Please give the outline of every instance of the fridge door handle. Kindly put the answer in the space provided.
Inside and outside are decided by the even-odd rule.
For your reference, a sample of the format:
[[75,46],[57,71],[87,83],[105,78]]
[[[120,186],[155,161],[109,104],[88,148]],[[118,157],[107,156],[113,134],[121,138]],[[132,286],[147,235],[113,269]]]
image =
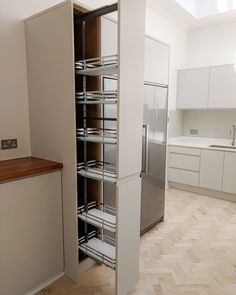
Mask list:
[[144,135],[145,140],[144,143],[142,151],[143,149],[143,158],[142,162],[143,164],[142,171],[143,173],[147,173],[148,171],[148,140],[149,130],[149,126],[147,125],[143,125],[143,128],[145,132]]

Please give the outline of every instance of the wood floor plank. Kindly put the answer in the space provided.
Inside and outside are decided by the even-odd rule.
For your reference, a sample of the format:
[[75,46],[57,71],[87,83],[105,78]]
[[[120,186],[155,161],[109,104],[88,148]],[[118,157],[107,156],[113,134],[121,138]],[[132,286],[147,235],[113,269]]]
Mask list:
[[[165,222],[157,226],[143,236],[140,245],[140,281],[136,288],[128,295],[236,295],[236,203],[233,203],[177,190],[171,189],[167,191],[166,204],[166,211]],[[114,272],[103,266],[96,266],[82,275],[78,285],[73,284],[70,280],[64,277],[39,293],[38,295],[110,295],[114,294]]]

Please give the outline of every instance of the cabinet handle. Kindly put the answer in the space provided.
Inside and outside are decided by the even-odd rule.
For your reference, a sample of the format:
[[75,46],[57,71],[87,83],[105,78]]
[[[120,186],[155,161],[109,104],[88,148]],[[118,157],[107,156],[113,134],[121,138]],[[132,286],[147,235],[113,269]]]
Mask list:
[[147,173],[148,171],[148,140],[149,130],[149,126],[147,125],[143,125],[143,129],[145,130],[145,141],[143,147],[143,154],[142,152],[143,160],[142,159],[143,166],[142,171],[143,173]]

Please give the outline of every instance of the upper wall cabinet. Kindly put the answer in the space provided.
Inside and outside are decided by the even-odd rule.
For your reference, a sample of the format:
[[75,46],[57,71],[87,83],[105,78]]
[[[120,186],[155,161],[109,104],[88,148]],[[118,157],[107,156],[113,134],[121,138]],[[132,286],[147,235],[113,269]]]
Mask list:
[[209,77],[210,69],[207,67],[205,68],[190,69],[184,70],[179,70],[178,75],[178,83],[177,104],[177,108],[182,109],[202,109],[207,108],[208,100],[209,81]]
[[[169,58],[170,52],[169,46],[158,41],[150,37],[146,36],[145,39],[145,69],[144,78],[145,82],[168,85],[169,67]],[[108,18],[103,17],[101,21],[101,52],[103,56],[117,54],[117,22]]]
[[210,80],[209,97],[209,101],[208,108],[215,109],[227,109],[236,108],[236,70],[234,65],[226,65],[224,66],[220,66],[212,67],[210,73]]
[[177,109],[236,109],[236,70],[234,65],[226,65],[220,66],[207,67],[192,69],[178,70],[178,82],[177,105]]
[[169,58],[169,46],[155,40],[151,38],[146,36],[145,41],[145,72],[144,76],[145,78],[145,82],[152,82],[160,84],[168,85],[168,80]]

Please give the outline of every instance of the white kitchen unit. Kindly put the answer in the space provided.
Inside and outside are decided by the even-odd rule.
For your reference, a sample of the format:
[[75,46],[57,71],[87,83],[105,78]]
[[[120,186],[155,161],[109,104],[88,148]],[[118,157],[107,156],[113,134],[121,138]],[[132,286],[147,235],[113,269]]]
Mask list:
[[145,72],[144,76],[145,82],[153,82],[159,84],[168,85],[169,77],[169,57],[170,53],[169,50],[169,46],[154,39],[148,36],[146,36],[145,41]]
[[[74,1],[66,1],[25,21],[29,94],[31,138],[32,153],[59,161],[64,163],[63,180],[64,242],[65,262],[65,274],[77,282],[81,273],[97,262],[103,263],[115,270],[117,295],[125,295],[135,286],[139,279],[139,245],[141,182],[142,122],[144,87],[144,53],[145,1],[119,0],[117,3],[89,12]],[[106,56],[101,56],[101,50],[104,46],[100,31],[101,16],[118,9],[117,39],[113,37],[114,45],[119,46],[114,56],[113,49],[106,50]],[[110,208],[104,201],[102,191],[103,183],[110,183],[116,191],[116,207]],[[115,77],[117,78],[118,90],[103,91],[100,84],[104,76]],[[104,161],[103,153],[108,145],[115,145],[116,165]],[[112,104],[116,106],[117,117],[105,117],[103,110],[104,104]],[[104,122],[111,119],[115,126],[114,130],[106,130]],[[110,234],[105,235],[108,229]]]
[[[213,196],[229,200],[236,202],[236,183],[235,179],[236,171],[236,150],[230,149],[231,140],[194,137],[183,137],[185,136],[170,139],[169,147],[168,180],[171,187],[175,187]],[[210,146],[215,145],[229,146],[229,148],[215,148]]]
[[[169,85],[169,64],[170,48],[168,45],[161,42],[151,37],[146,35],[145,38],[145,66],[144,79],[146,83],[154,83],[160,85]],[[117,22],[109,18],[103,17],[101,21],[101,36],[102,44],[101,48],[102,52],[106,55],[115,54],[117,53],[117,38],[116,40],[117,32]]]
[[224,152],[222,151],[207,150],[203,150],[202,149],[201,154],[200,176],[199,185],[200,187],[207,188],[214,190],[221,191],[222,183],[222,179],[224,160]]
[[188,185],[197,186],[198,186],[199,180],[200,158],[200,149],[187,148],[181,147],[170,146],[169,149],[169,163],[168,180],[173,182],[180,183],[184,183]]
[[235,65],[223,65],[190,69],[178,70],[178,82],[177,105],[178,110],[179,109],[236,109],[236,76]]
[[[0,294],[18,295],[35,293],[64,274],[63,245],[62,204],[61,171],[57,167],[55,171],[50,171],[39,174],[29,175],[0,182],[0,231],[1,235],[0,252]],[[21,164],[20,165],[17,158],[17,165],[14,164],[14,175]],[[24,167],[33,167],[28,162]],[[26,175],[21,171],[19,171],[21,175]],[[10,160],[5,162],[10,162],[15,160]],[[24,158],[21,159],[24,163]],[[0,167],[2,177],[2,170]]]
[[229,152],[225,152],[224,164],[223,175],[222,191],[233,194],[236,194],[236,153]]
[[177,109],[203,109],[207,108],[208,104],[209,81],[210,67],[206,67],[202,68],[190,69],[178,70],[178,79],[177,102]]
[[227,65],[223,66],[219,66],[211,67],[210,74],[209,100],[208,108],[213,109],[236,109],[236,69],[235,65]]

